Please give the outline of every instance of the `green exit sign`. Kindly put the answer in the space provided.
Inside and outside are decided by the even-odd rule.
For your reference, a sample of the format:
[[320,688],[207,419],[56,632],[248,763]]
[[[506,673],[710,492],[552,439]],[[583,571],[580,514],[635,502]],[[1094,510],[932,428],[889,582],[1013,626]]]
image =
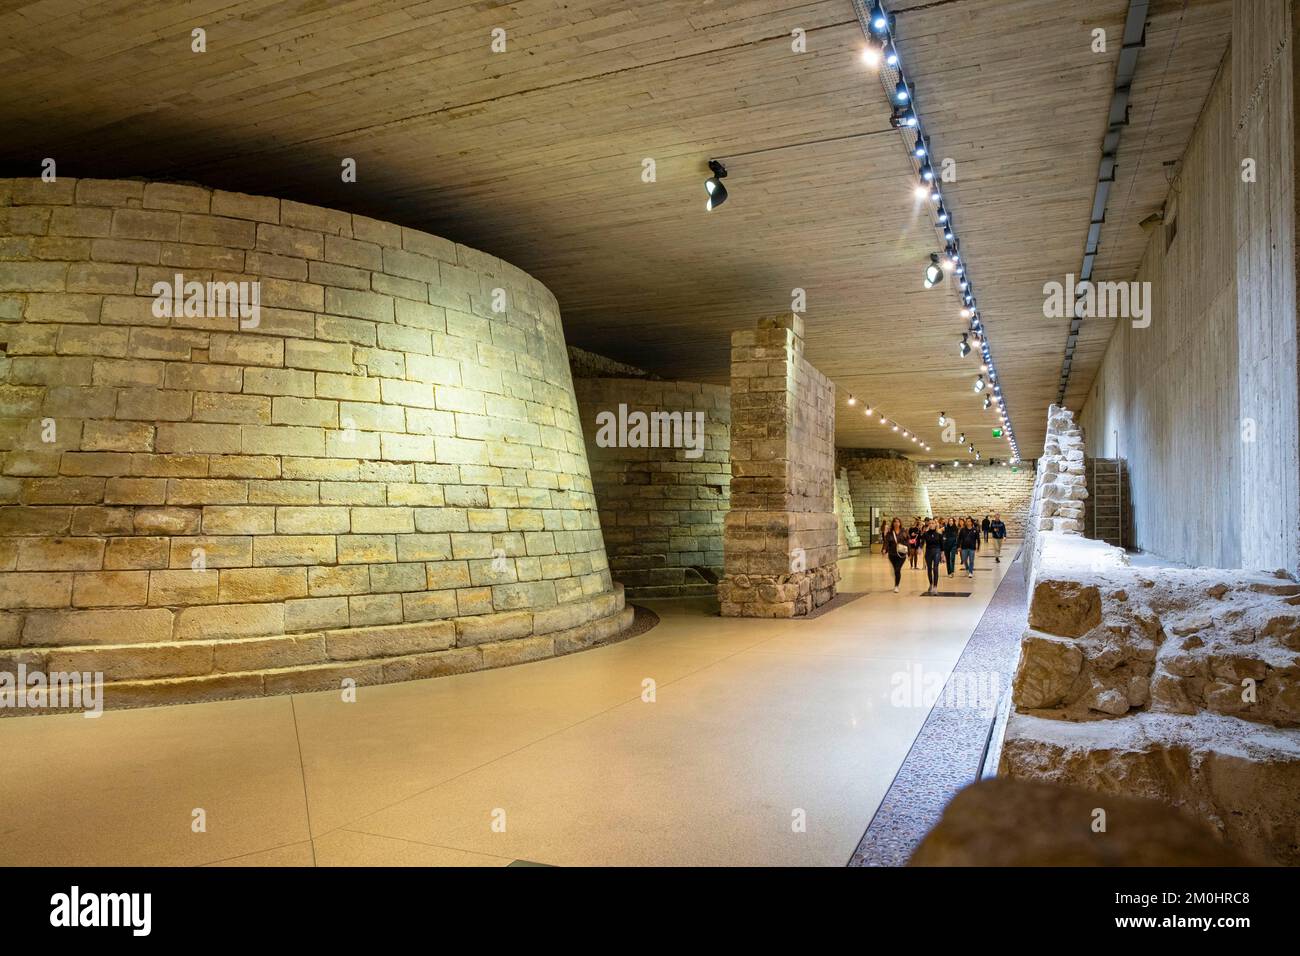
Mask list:
[[1001,428],[994,427],[992,430],[992,437],[996,439],[996,438],[1000,438],[1003,436],[1003,432]]

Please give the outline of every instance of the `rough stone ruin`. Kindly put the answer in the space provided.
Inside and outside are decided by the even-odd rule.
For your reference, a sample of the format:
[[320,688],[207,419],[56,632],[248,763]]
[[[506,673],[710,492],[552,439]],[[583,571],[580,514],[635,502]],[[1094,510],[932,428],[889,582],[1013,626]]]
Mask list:
[[1068,411],[1053,406],[1034,499],[1035,532],[1026,550],[1030,598],[1028,628],[1023,637],[1000,760],[1000,774],[1072,785],[1103,794],[1155,798],[1211,825],[1230,845],[1255,858],[1291,865],[1300,861],[1300,586],[1287,573],[1157,566],[1133,567],[1122,550],[1081,536],[1076,503],[1083,499],[1082,441]]
[[838,553],[841,558],[847,557],[851,550],[862,548],[862,542],[856,524],[853,508],[853,503],[847,469],[841,468],[835,482],[835,513],[839,522],[838,541]]

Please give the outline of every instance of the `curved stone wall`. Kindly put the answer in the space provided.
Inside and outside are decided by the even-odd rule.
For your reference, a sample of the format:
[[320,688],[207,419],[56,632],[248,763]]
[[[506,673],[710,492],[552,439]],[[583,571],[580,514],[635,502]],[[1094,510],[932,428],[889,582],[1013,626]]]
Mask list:
[[0,180],[0,616],[0,664],[104,673],[109,705],[336,687],[345,676],[363,684],[494,666],[575,649],[616,632],[628,615],[607,566],[556,300],[537,280],[492,256],[398,225],[287,201],[163,182]]

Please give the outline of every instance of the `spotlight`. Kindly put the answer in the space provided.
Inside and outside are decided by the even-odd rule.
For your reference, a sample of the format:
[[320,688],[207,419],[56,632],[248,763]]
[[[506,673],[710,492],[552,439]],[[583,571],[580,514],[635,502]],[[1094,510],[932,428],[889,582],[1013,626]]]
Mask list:
[[930,253],[930,261],[925,270],[924,281],[924,289],[931,289],[941,281],[943,277],[943,270],[940,264],[939,255],[936,253]]
[[882,425],[887,423],[887,419],[886,416],[882,415],[880,417],[880,422]]
[[944,229],[944,236],[946,240],[951,241],[955,239],[955,235],[951,228],[949,227]]
[[864,414],[869,417],[873,412],[872,408],[868,405],[864,410]]
[[878,68],[881,61],[881,54],[879,49],[875,44],[867,46],[863,51],[862,58],[864,64],[873,69]]
[[983,373],[989,373],[989,368],[986,363],[982,363],[979,370]]
[[942,203],[942,197],[940,191],[936,188],[932,190],[930,196],[931,200],[936,203]]
[[966,357],[971,352],[971,347],[968,341],[968,334],[963,332],[959,346],[959,353],[962,358]]
[[924,199],[928,192],[927,188],[922,185],[918,185],[914,191],[917,199]]
[[909,433],[908,430],[904,428],[902,432],[903,437],[909,437]]
[[886,64],[892,67],[897,67],[899,60],[898,55],[894,47],[891,45],[886,48],[885,59]]
[[983,403],[983,409],[987,410],[991,407],[992,403],[992,397],[986,396]]
[[958,444],[965,444],[965,437],[964,432],[959,434],[958,439]]
[[[932,166],[927,162],[922,165],[920,171],[921,177],[927,182],[933,181],[934,177],[934,171]],[[940,221],[943,221],[941,217]]]
[[894,108],[890,118],[891,126],[896,129],[903,128],[913,128],[917,126],[918,122],[914,111],[909,107],[904,107],[896,105]]
[[892,426],[892,431],[896,432],[900,429],[899,428],[896,424]]
[[914,149],[914,155],[916,158],[923,159],[928,155],[928,150],[925,143],[924,138],[918,135]]
[[911,97],[904,81],[901,78],[896,85],[895,92],[895,100],[899,103],[907,103]]
[[716,160],[710,160],[707,164],[714,175],[705,181],[706,192],[710,195],[706,204],[706,210],[711,211],[725,202],[728,196],[727,188],[720,181],[728,175],[726,168],[722,163]]
[[[936,211],[938,221],[942,224],[947,223],[949,219],[949,215],[946,209],[943,205],[940,205]],[[928,163],[925,168],[930,168]]]
[[938,423],[939,427],[944,427],[947,423],[946,412],[940,411],[938,419]]
[[968,319],[972,318],[973,314],[972,310],[963,306],[960,313],[963,319]]
[[876,2],[872,5],[868,19],[870,30],[879,35],[883,35],[892,32],[894,24],[894,18],[892,14],[886,14],[880,3]]
[[976,393],[981,392],[986,388],[986,383],[982,375],[977,378],[973,388]]

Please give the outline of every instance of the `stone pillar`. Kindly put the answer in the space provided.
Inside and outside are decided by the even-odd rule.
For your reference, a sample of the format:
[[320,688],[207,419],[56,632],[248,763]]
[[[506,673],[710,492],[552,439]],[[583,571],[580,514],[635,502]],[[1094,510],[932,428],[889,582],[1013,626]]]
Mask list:
[[723,616],[800,617],[833,598],[839,575],[837,565],[837,521],[834,511],[834,385],[803,358],[803,319],[793,316],[760,321],[756,330],[732,333],[732,500],[724,526],[724,576],[718,588]]

